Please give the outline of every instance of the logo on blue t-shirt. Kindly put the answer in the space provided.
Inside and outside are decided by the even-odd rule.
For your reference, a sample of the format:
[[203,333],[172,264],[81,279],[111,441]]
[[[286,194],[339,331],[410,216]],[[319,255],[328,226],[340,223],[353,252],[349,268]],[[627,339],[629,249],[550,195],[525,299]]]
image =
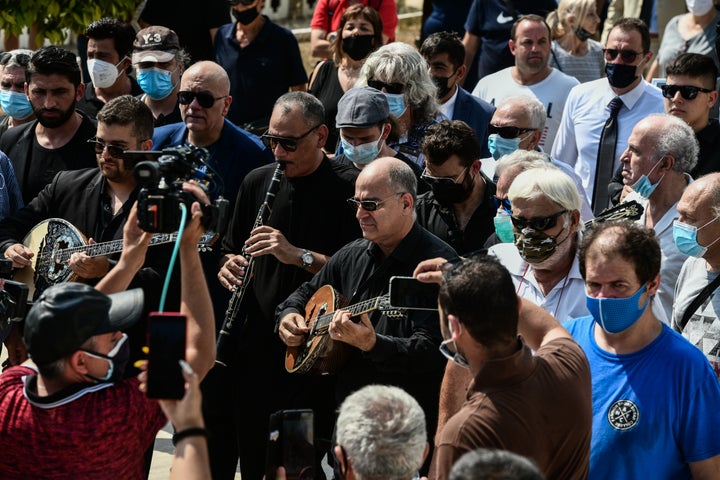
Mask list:
[[636,405],[631,400],[618,400],[611,405],[608,411],[607,418],[612,427],[618,430],[623,431],[631,429],[639,422],[639,411]]

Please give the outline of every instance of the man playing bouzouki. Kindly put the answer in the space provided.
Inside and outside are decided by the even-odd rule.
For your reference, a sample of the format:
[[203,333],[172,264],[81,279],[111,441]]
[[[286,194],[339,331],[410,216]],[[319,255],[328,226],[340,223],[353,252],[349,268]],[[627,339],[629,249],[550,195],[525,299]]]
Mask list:
[[[347,201],[356,208],[356,215],[364,238],[353,241],[337,252],[311,281],[305,283],[278,307],[279,337],[291,348],[305,343],[309,329],[302,314],[309,299],[321,286],[330,285],[353,304],[387,293],[390,276],[410,276],[416,264],[441,252],[454,258],[456,254],[452,248],[417,224],[414,209],[417,185],[416,177],[409,167],[397,159],[386,157],[374,161],[361,172],[356,182],[355,197]],[[332,341],[345,343],[354,347],[345,366],[337,374],[336,401],[340,402],[350,393],[368,384],[386,384],[399,386],[415,397],[424,409],[428,424],[428,432],[434,431],[437,415],[438,393],[445,362],[438,349],[442,339],[437,312],[412,311],[402,318],[391,318],[377,311],[353,319],[346,310],[337,310],[327,330]]]
[[[13,262],[13,267],[18,268],[30,266],[34,256],[39,254],[25,247],[21,241],[36,224],[50,218],[59,218],[68,222],[92,240],[103,241],[122,238],[122,230],[131,208],[137,197],[136,181],[131,168],[126,168],[122,155],[123,150],[150,150],[152,146],[153,118],[149,108],[140,101],[128,95],[109,101],[97,115],[98,123],[96,138],[89,140],[94,144],[99,168],[59,172],[52,181],[26,206],[0,222],[0,252]],[[82,279],[100,279],[110,270],[112,261],[105,256],[89,256],[83,252],[73,253],[68,262],[69,267]],[[155,289],[161,283],[160,270],[148,267],[148,262],[136,275],[133,285],[144,287],[153,285]],[[146,305],[154,305],[151,295],[146,291]],[[149,261],[157,263],[161,260],[157,254]]]

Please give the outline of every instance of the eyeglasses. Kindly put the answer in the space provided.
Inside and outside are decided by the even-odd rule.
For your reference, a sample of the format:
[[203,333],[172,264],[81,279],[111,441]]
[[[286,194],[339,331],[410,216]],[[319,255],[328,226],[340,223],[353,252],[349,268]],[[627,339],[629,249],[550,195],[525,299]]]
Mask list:
[[553,228],[557,223],[557,218],[562,215],[568,212],[567,209],[546,217],[535,217],[530,219],[526,219],[514,216],[510,216],[514,227],[518,230],[522,230],[528,227],[536,231],[544,231]]
[[199,105],[204,108],[209,108],[213,106],[215,102],[221,99],[228,97],[228,95],[223,96],[214,98],[212,94],[205,92],[181,91],[178,94],[178,100],[180,104],[185,105],[189,105],[196,98]]
[[103,141],[96,138],[86,140],[88,144],[94,144],[95,152],[96,154],[101,155],[106,148],[110,156],[114,158],[122,159],[124,155],[124,151],[128,148],[120,146],[108,144]]
[[673,99],[678,91],[679,91],[682,97],[687,100],[691,100],[697,98],[698,92],[709,93],[713,90],[704,88],[691,85],[666,85],[661,86],[662,93],[664,97],[669,99]]
[[459,175],[455,177],[451,177],[445,176],[441,177],[433,176],[429,174],[427,168],[423,172],[421,175],[421,179],[433,184],[440,185],[449,185],[456,184],[462,176],[466,174],[470,167],[466,167]]
[[402,94],[405,88],[405,85],[400,83],[387,83],[376,80],[368,80],[366,84],[371,87],[381,91],[385,89],[387,93],[394,94]]
[[642,52],[636,52],[632,50],[624,50],[605,48],[603,51],[606,61],[612,61],[616,59],[619,54],[622,61],[626,63],[630,63],[634,62],[638,55],[642,55]]
[[399,192],[388,198],[381,200],[360,200],[355,198],[351,198],[347,199],[348,204],[355,209],[361,208],[369,212],[376,211],[380,206],[382,204],[391,198],[395,196],[399,196],[403,195],[408,192]]
[[503,209],[506,213],[511,214],[511,203],[509,199],[507,198],[502,199],[497,196],[498,195],[493,195],[493,200],[495,207],[496,210],[502,206]]
[[286,152],[295,152],[298,146],[298,142],[307,136],[313,131],[323,124],[320,124],[313,127],[305,133],[298,137],[286,137],[271,135],[266,133],[261,136],[261,139],[264,145],[271,150],[274,150],[279,143]]
[[512,139],[520,137],[524,133],[537,130],[538,129],[532,128],[523,128],[511,126],[497,126],[489,123],[488,128],[488,134],[497,134],[501,137],[507,139]]

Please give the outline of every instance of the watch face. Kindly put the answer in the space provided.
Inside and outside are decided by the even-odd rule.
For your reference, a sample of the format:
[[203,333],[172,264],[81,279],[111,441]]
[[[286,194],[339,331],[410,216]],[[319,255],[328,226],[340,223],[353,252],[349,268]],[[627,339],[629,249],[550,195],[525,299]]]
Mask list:
[[313,264],[314,259],[313,255],[309,252],[305,252],[301,257],[302,261],[305,266],[309,266]]

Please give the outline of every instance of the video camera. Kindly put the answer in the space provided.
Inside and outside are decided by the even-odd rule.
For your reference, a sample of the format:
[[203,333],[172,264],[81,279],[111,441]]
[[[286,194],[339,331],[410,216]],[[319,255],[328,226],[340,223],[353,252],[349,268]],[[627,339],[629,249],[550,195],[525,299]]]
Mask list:
[[12,261],[8,259],[0,259],[0,341],[4,342],[10,332],[12,326],[12,322],[18,322],[23,320],[26,315],[30,304],[28,300],[29,287],[25,284],[20,282],[9,280],[12,270]]
[[[148,232],[157,233],[170,233],[178,230],[181,217],[180,204],[185,204],[189,213],[192,203],[197,200],[193,195],[182,190],[182,183],[193,179],[202,187],[207,189],[207,184],[217,176],[207,162],[209,155],[207,149],[191,146],[179,146],[156,151],[124,151],[125,156],[154,159],[139,161],[134,168],[134,173],[138,182],[142,187],[138,195],[138,216],[140,228]],[[201,204],[203,216],[202,222],[205,229],[224,234],[227,225],[228,199],[219,198],[212,204]]]

